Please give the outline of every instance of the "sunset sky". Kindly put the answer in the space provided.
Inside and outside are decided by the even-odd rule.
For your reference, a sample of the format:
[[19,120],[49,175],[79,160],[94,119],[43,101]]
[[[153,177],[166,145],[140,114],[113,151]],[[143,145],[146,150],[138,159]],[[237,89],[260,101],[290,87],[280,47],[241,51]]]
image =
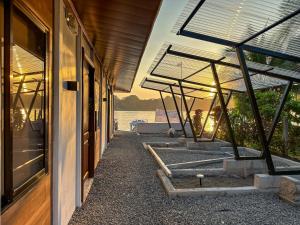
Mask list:
[[[211,52],[220,53],[226,47],[211,43],[182,36],[176,34],[171,31],[184,9],[188,2],[188,0],[163,0],[159,13],[156,20],[146,48],[139,67],[132,91],[129,93],[118,93],[116,94],[120,99],[129,95],[137,95],[140,99],[144,99],[159,98],[159,92],[143,89],[140,86],[141,81],[147,76],[149,76],[149,68],[163,45],[167,43],[172,44],[176,44],[184,46]],[[274,0],[275,5],[268,9],[268,12],[272,14],[273,13],[275,14],[279,7],[282,0]],[[236,18],[241,17],[240,12],[241,5],[235,12],[235,19],[224,23],[232,26],[236,26],[235,23]],[[245,11],[254,4],[259,4],[260,0],[251,0],[251,4],[247,6],[245,5],[243,9]],[[267,26],[268,19],[263,26]],[[264,21],[265,17],[264,15],[261,20]],[[228,34],[231,33],[229,29]],[[261,24],[256,26],[262,26]]]
[[[171,43],[194,47],[202,41],[192,39],[185,37],[176,35],[176,34],[171,32],[172,29],[181,13],[189,0],[164,0],[161,6],[160,11],[156,20],[150,37],[139,67],[132,91],[129,93],[118,93],[116,94],[120,99],[129,95],[137,95],[139,98],[144,99],[159,98],[158,92],[148,90],[140,88],[140,84],[144,77],[148,76],[148,70],[157,54],[163,45],[164,44],[169,42]],[[210,46],[209,43],[205,43],[208,50]],[[204,45],[201,45],[202,50]]]

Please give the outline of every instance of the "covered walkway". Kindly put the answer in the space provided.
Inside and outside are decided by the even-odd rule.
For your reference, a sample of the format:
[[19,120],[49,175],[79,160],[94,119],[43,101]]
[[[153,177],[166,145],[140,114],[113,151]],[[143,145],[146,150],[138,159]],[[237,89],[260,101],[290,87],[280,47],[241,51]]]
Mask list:
[[209,196],[196,198],[185,198],[169,199],[162,187],[159,180],[156,176],[157,164],[149,154],[145,150],[142,145],[142,141],[153,141],[166,140],[166,138],[145,136],[139,136],[135,134],[127,132],[118,132],[115,136],[110,145],[104,154],[101,162],[96,171],[92,189],[89,194],[87,199],[82,208],[76,210],[71,220],[70,224],[170,224],[251,224],[280,224],[284,225],[289,224],[299,224],[300,216],[298,209],[280,200],[276,194],[255,194],[217,197],[213,196]]

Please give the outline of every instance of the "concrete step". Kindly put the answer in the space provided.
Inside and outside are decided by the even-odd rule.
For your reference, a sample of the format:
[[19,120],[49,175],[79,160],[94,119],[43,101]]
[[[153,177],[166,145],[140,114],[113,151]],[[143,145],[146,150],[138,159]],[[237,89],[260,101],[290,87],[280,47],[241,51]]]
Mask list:
[[281,198],[298,206],[300,206],[300,176],[282,176],[281,178],[279,190],[279,193],[278,193]]

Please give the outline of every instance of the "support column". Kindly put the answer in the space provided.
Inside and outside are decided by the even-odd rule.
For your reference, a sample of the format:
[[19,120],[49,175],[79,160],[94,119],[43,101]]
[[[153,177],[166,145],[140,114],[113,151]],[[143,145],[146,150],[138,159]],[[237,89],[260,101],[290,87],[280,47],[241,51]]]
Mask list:
[[195,132],[192,120],[190,116],[190,114],[186,100],[183,90],[182,86],[181,81],[178,81],[182,97],[182,98],[184,105],[186,111],[187,117],[189,121],[193,136],[194,142],[197,142],[197,139],[196,132]]
[[269,174],[274,174],[275,170],[271,154],[268,146],[268,142],[265,133],[263,126],[262,120],[260,114],[255,95],[251,81],[246,63],[246,62],[243,51],[241,48],[236,48],[236,52],[238,58],[245,83],[246,88],[249,98],[254,116],[256,124],[259,134],[260,141],[263,148],[263,157],[266,158]]
[[187,138],[187,134],[185,130],[185,129],[180,113],[177,102],[176,103],[176,98],[173,90],[172,85],[169,85],[172,96],[175,106],[178,117],[181,125],[182,129],[183,132],[185,137]]
[[286,87],[284,91],[284,93],[281,98],[280,103],[277,109],[274,117],[273,120],[270,132],[269,133],[267,140],[267,144],[270,145],[275,129],[277,124],[278,124],[280,117],[281,114],[285,104],[287,98],[290,91],[292,87],[293,83],[294,82],[290,81],[289,82]]
[[[195,102],[196,98],[194,97],[191,105],[189,110],[189,114],[191,112]],[[184,123],[185,126],[188,119],[188,117],[186,117]]]
[[216,100],[217,94],[215,94],[213,98],[209,109],[206,117],[202,128],[200,132],[200,138],[201,138],[204,132],[205,128],[207,122],[212,109],[214,104]]
[[170,129],[171,127],[171,126],[169,118],[165,104],[165,103],[163,99],[162,93],[163,92],[159,91],[163,106],[167,120],[169,127]]
[[[221,87],[216,69],[215,64],[211,62],[211,66],[212,72],[216,86],[217,91],[219,98],[221,107],[223,111],[223,113],[225,117],[226,122],[228,131],[229,132],[232,143],[235,156],[235,160],[239,158],[239,155],[236,142],[234,137],[234,133],[232,127],[231,128],[231,123],[228,115],[226,103],[225,103]],[[228,96],[228,100],[229,98],[231,96]]]
[[[220,125],[224,115],[224,111],[222,109],[220,116],[218,120],[212,136],[211,138],[213,142],[214,141],[217,134],[218,129]],[[232,94],[231,90],[228,95],[228,97],[225,103],[226,107],[227,110],[227,107],[230,101]]]

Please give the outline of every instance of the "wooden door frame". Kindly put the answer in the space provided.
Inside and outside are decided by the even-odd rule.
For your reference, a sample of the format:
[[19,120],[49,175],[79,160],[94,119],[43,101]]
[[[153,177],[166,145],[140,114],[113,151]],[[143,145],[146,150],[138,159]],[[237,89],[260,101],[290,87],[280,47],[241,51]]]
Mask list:
[[111,105],[110,106],[111,102],[110,89],[110,86],[107,84],[106,83],[107,87],[107,97],[106,95],[107,103],[107,131],[106,129],[107,134],[106,132],[107,138],[107,143],[110,143],[110,128],[111,124],[110,123],[111,117],[110,113],[111,115],[111,107],[110,109]]
[[88,163],[88,178],[90,178],[94,177],[94,169],[95,147],[95,115],[94,113],[95,109],[94,100],[95,102],[94,89],[94,79],[95,81],[94,72],[95,72],[94,65],[91,59],[86,55],[83,46],[82,48],[82,69],[81,73],[82,79],[82,110],[81,143],[81,199],[83,202],[84,192],[84,188],[83,169],[83,159],[84,137],[83,119],[84,113],[83,114],[84,101],[84,78],[83,80],[84,72],[84,64],[86,61],[89,66],[89,75],[88,73],[89,79],[89,104],[88,102],[89,108],[89,136],[88,140],[89,142]]

